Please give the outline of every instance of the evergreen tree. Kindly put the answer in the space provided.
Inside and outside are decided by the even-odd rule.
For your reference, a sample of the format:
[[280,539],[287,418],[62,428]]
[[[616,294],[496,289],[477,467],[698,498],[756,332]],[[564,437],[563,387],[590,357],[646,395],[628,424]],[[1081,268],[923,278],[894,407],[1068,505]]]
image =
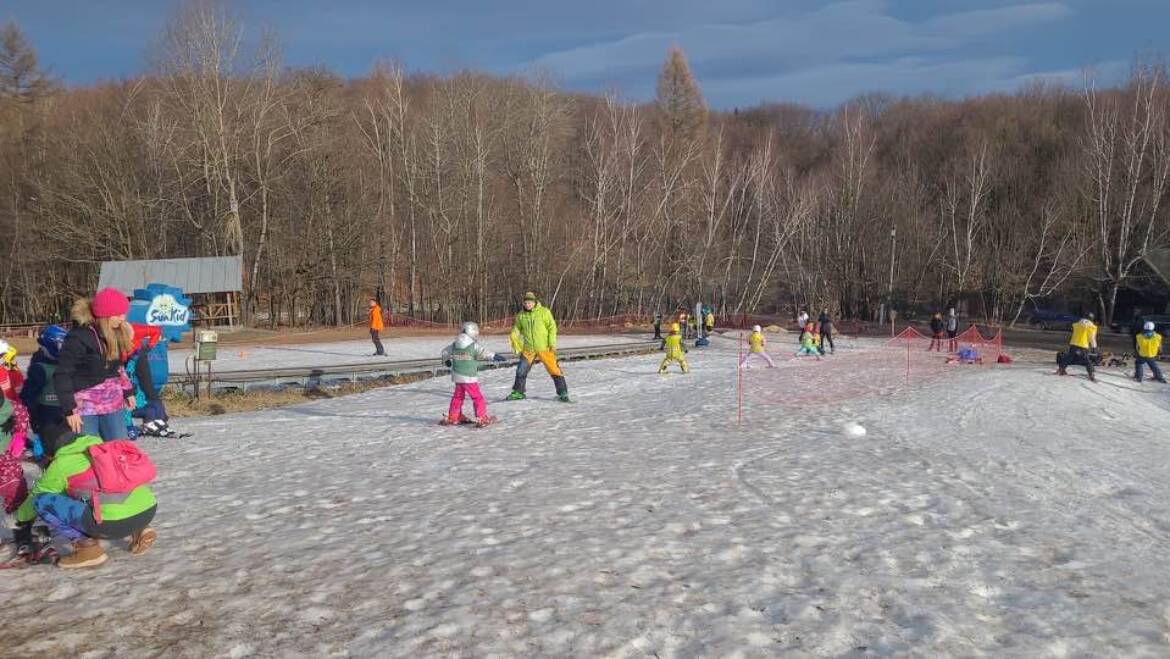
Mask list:
[[10,20],[0,30],[0,100],[31,101],[47,92],[51,85],[50,80],[39,66],[37,54],[17,24]]
[[677,46],[671,46],[657,82],[657,104],[663,124],[663,129],[674,137],[684,139],[696,139],[703,134],[707,121],[708,111],[705,100],[694,78],[682,49]]

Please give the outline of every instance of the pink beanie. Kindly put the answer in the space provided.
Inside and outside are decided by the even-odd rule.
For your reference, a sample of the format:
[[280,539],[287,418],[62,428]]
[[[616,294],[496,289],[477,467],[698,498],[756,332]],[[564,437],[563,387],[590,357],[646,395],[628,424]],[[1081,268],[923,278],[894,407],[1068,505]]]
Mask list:
[[104,288],[96,293],[92,300],[91,307],[92,312],[95,318],[107,318],[126,314],[129,310],[129,302],[125,295],[115,288]]

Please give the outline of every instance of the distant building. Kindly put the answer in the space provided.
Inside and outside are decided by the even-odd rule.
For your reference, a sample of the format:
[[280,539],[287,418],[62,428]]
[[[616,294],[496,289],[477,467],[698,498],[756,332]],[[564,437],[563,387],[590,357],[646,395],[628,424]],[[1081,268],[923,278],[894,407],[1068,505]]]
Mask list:
[[221,325],[234,326],[240,323],[240,296],[243,290],[243,262],[240,256],[102,262],[99,279],[99,288],[112,287],[131,297],[135,290],[144,288],[151,283],[165,284],[179,288],[194,301],[195,323],[203,325]]

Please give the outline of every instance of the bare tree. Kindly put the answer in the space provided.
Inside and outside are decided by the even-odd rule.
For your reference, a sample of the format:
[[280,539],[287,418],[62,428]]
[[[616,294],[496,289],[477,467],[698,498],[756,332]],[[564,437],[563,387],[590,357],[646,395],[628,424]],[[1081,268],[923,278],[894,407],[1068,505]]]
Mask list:
[[1170,124],[1167,120],[1168,104],[1165,69],[1161,64],[1139,63],[1135,67],[1127,87],[1120,92],[1097,90],[1090,81],[1085,84],[1084,101],[1088,117],[1088,124],[1083,143],[1085,176],[1096,224],[1097,252],[1096,262],[1102,287],[1099,296],[1104,323],[1112,323],[1119,290],[1130,282],[1135,269],[1152,249],[1165,246],[1170,235],[1170,226],[1161,210],[1170,174]]

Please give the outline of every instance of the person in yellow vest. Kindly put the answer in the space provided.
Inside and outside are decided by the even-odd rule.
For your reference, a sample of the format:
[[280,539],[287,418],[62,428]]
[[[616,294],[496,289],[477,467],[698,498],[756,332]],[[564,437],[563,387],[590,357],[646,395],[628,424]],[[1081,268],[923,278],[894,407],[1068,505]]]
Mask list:
[[661,374],[666,373],[669,365],[674,361],[679,364],[683,373],[689,373],[689,366],[684,355],[688,352],[682,342],[681,329],[679,323],[673,323],[670,328],[670,334],[665,338],[663,343],[666,353],[658,372]]
[[1135,336],[1137,348],[1137,355],[1135,359],[1135,380],[1140,383],[1143,379],[1143,368],[1146,364],[1150,367],[1153,377],[1157,381],[1163,383],[1167,382],[1157,362],[1162,346],[1162,336],[1156,332],[1156,327],[1154,323],[1148,321],[1143,324],[1143,331]]
[[1098,328],[1094,322],[1094,317],[1093,313],[1088,313],[1080,320],[1073,324],[1068,353],[1062,353],[1063,357],[1058,356],[1058,375],[1067,375],[1066,368],[1070,365],[1082,365],[1087,369],[1089,381],[1095,381],[1095,374],[1090,351],[1097,349],[1097,334]]
[[370,335],[376,350],[373,356],[384,356],[385,354],[383,345],[380,340],[380,333],[384,328],[384,319],[382,309],[375,298],[370,298],[368,306],[369,308],[369,315],[368,324]]
[[765,351],[766,340],[759,325],[755,325],[748,339],[749,347],[749,352],[744,355],[740,363],[741,368],[749,368],[748,361],[754,357],[761,358],[768,363],[768,368],[775,368],[775,363]]
[[710,335],[713,331],[715,326],[715,316],[712,309],[708,308],[705,316],[704,323],[704,327],[706,334]]

